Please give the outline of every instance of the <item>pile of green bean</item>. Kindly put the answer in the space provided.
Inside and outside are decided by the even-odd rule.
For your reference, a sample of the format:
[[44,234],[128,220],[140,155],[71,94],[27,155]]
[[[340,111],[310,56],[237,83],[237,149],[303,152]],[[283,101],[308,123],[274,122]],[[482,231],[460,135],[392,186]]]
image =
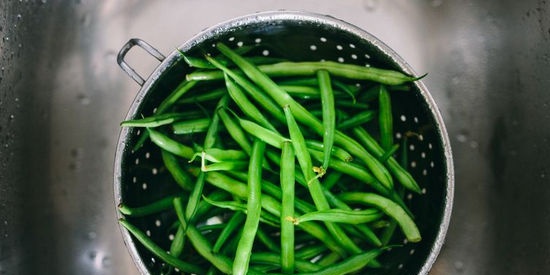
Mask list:
[[217,53],[196,57],[181,55],[192,69],[178,87],[158,105],[153,116],[121,122],[123,127],[141,127],[145,129],[137,146],[149,140],[160,149],[164,168],[181,188],[181,192],[173,194],[147,205],[120,205],[119,210],[127,217],[140,217],[172,211],[177,218],[171,228],[173,236],[170,247],[162,247],[126,218],[119,222],[141,243],[168,266],[166,272],[177,271],[190,274],[343,274],[385,267],[378,257],[392,246],[390,242],[397,227],[409,242],[419,242],[421,236],[412,214],[402,199],[404,189],[417,193],[421,190],[402,162],[396,160],[400,145],[395,143],[390,95],[393,91],[410,89],[411,82],[418,79],[397,71],[335,62],[294,62],[250,54],[250,49],[232,49],[222,43],[217,43]]

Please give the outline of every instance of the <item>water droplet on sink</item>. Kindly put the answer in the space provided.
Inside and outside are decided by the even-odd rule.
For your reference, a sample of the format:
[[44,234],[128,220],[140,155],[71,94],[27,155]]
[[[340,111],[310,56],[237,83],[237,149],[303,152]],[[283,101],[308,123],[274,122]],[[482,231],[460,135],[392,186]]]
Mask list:
[[92,240],[96,239],[97,235],[97,233],[92,231],[87,234],[88,239]]
[[454,263],[454,267],[456,271],[461,272],[463,272],[464,268],[464,263],[461,261],[455,261]]
[[110,267],[112,265],[112,261],[110,257],[106,256],[104,256],[101,262],[102,266],[105,267]]
[[92,260],[96,260],[95,259],[97,255],[97,252],[93,250],[88,253],[88,257]]
[[363,3],[364,8],[368,11],[372,11],[371,12],[376,10],[379,4],[379,1],[377,0],[364,0]]
[[438,7],[442,5],[443,4],[443,0],[432,0],[430,4],[431,4],[432,7]]
[[467,135],[462,133],[463,134],[459,134],[456,136],[456,140],[459,142],[463,143],[467,141],[468,139]]
[[79,94],[77,97],[80,103],[80,104],[85,105],[89,105],[91,100],[90,100],[89,96],[88,96],[84,94]]

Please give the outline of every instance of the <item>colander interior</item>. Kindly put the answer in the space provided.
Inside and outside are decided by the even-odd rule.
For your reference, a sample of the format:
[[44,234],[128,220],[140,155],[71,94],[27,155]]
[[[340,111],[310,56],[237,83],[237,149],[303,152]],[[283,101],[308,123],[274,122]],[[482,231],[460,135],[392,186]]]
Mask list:
[[[394,242],[403,246],[393,248],[380,259],[388,267],[379,270],[379,274],[414,274],[428,270],[440,247],[441,231],[446,229],[450,201],[449,186],[452,182],[449,165],[448,146],[445,142],[445,131],[438,118],[437,111],[421,83],[416,83],[411,91],[399,91],[392,93],[396,143],[407,138],[407,168],[422,188],[422,194],[405,193],[405,201],[415,215],[415,220],[423,237],[420,243],[407,243],[402,235],[396,233]],[[294,18],[263,16],[253,16],[246,19],[233,21],[206,31],[180,47],[182,51],[197,55],[213,51],[213,45],[220,40],[232,48],[254,45],[258,55],[280,57],[294,61],[309,60],[326,60],[387,68],[413,73],[400,58],[375,38],[338,20],[313,18]],[[118,154],[118,201],[131,206],[139,206],[179,192],[179,188],[171,179],[169,172],[163,169],[159,149],[148,141],[137,151],[131,150],[143,132],[138,129],[131,128],[123,130],[120,139]],[[169,63],[162,71],[158,71],[140,93],[133,104],[127,119],[135,119],[152,114],[160,101],[179,84],[189,69],[183,60],[174,57],[166,59]],[[167,250],[174,236],[172,227],[177,218],[171,211],[159,215],[140,218],[127,218]],[[156,275],[164,270],[164,264],[138,243],[126,235],[126,241],[140,267]]]

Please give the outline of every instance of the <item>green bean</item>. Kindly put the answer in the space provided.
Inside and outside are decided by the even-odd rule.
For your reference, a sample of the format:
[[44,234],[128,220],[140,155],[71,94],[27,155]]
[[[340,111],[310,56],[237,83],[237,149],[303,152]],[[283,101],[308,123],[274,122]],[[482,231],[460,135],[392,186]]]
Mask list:
[[[259,227],[257,231],[257,232],[256,236],[261,243],[270,251],[273,252],[280,254],[281,253],[281,249],[277,243],[274,237],[267,234],[262,228],[263,227]],[[277,222],[279,221],[278,219]]]
[[242,234],[237,247],[236,254],[233,264],[233,274],[239,275],[240,274],[245,275],[247,272],[254,239],[258,228],[261,210],[261,185],[262,169],[261,169],[265,147],[265,143],[260,140],[255,140],[253,144],[252,154],[250,159],[248,183],[247,208],[247,216],[243,227]]
[[295,218],[291,220],[296,224],[307,221],[325,221],[338,223],[355,224],[359,224],[371,222],[381,218],[381,214],[377,209],[355,210],[329,209],[320,211],[310,212]]
[[380,85],[379,92],[379,116],[380,140],[380,144],[382,148],[386,151],[390,150],[393,145],[393,120],[391,102],[390,94],[384,85]]
[[141,217],[162,212],[170,209],[172,205],[172,201],[175,196],[168,196],[143,206],[135,207],[130,207],[125,204],[119,204],[118,208],[121,213],[127,216],[136,217]]
[[176,134],[188,134],[205,132],[208,128],[211,123],[211,119],[209,118],[199,118],[199,119],[180,121],[172,124],[173,133]]
[[[353,160],[353,156],[349,153],[343,149],[339,147],[333,146],[331,149],[331,155],[343,161],[348,162],[352,161]],[[322,158],[323,162],[325,158],[325,154],[324,152],[325,148],[324,144],[318,141],[314,140],[305,140],[306,144],[309,149],[323,152],[323,160]]]
[[225,75],[225,81],[228,92],[230,96],[236,104],[247,117],[254,120],[259,124],[264,127],[270,130],[277,132],[275,128],[263,114],[253,104],[249,101],[244,93],[241,89],[229,76]]
[[[192,191],[191,192],[185,211],[185,217],[188,222],[193,219],[202,195],[205,182],[204,177],[204,172],[201,172],[197,178],[196,182]],[[203,150],[209,150],[209,156],[211,156],[216,152],[221,151],[219,150],[212,149],[216,141],[217,134],[219,130],[220,123],[220,119],[217,112],[214,112],[209,125],[204,139]],[[216,109],[225,108],[228,100],[227,96],[223,96],[217,103]],[[201,167],[202,171],[207,170],[204,166],[204,157]],[[210,167],[211,170],[216,169],[216,167]],[[203,155],[207,155],[206,151],[204,151]]]
[[327,251],[328,250],[326,246],[321,244],[317,244],[319,245],[308,245],[296,250],[295,255],[296,259],[309,260]]
[[186,206],[185,213],[185,217],[184,215],[185,220],[189,222],[190,221],[194,218],[197,210],[198,205],[202,196],[202,194],[205,182],[205,173],[201,172],[196,179],[196,181],[194,187],[189,196],[189,199]]
[[[409,172],[404,169],[393,157],[389,157],[386,163],[389,169],[392,173],[403,186],[408,189],[417,193],[421,192],[420,188],[414,179]],[[378,157],[382,157],[385,152],[372,136],[366,131],[363,128],[357,127],[352,130],[356,136],[365,147],[374,154]]]
[[280,182],[282,194],[281,203],[282,206],[280,222],[281,226],[280,235],[282,273],[292,273],[294,270],[294,248],[295,244],[294,235],[294,225],[287,219],[294,217],[295,177],[294,173],[295,169],[295,164],[294,151],[291,142],[283,142],[282,147],[280,167]]
[[297,98],[303,99],[318,98],[320,97],[320,92],[317,88],[308,86],[288,85],[280,85],[281,88],[294,97]]
[[[243,70],[243,72],[266,92],[282,107],[289,105],[293,113],[297,120],[307,125],[321,136],[324,132],[322,123],[320,122],[300,104],[293,100],[291,96],[282,89],[266,75],[255,66],[248,62],[222,43],[217,43],[217,48]],[[363,149],[361,145],[354,140],[338,131],[335,136],[335,142],[359,158],[370,168],[372,172],[380,182],[389,188],[393,188],[393,182],[391,176],[385,167],[369,153]]]
[[380,255],[384,250],[382,249],[375,249],[360,254],[354,255],[341,261],[341,262],[333,264],[322,269],[311,273],[302,273],[301,275],[307,275],[311,274],[320,275],[349,274],[358,271],[362,269],[371,261]]
[[225,228],[221,231],[215,243],[214,244],[212,249],[213,253],[219,253],[221,248],[225,243],[226,240],[237,230],[239,226],[241,226],[244,220],[245,216],[242,212],[235,212],[231,217],[226,224]]
[[186,159],[192,159],[194,152],[193,148],[189,147],[178,142],[172,139],[158,131],[154,130],[150,128],[147,128],[147,132],[148,132],[152,142],[161,148],[175,155],[182,157]]
[[319,88],[321,95],[322,111],[323,132],[323,151],[324,155],[322,163],[322,167],[325,171],[328,169],[334,140],[336,125],[335,103],[331,80],[328,71],[322,69],[322,70],[317,71],[317,76],[319,83]]
[[[247,190],[246,185],[223,174],[218,172],[208,172],[206,176],[206,181],[212,185],[231,193],[241,198],[246,198]],[[301,229],[327,245],[331,250],[343,255],[345,252],[341,247],[323,228],[312,222],[306,222],[299,225]],[[281,217],[281,205],[277,200],[270,196],[264,194],[262,197],[262,208],[278,217]]]
[[[397,71],[377,68],[373,67],[368,67],[351,64],[346,64],[332,61],[312,62],[286,62],[264,65],[259,65],[258,68],[261,72],[272,77],[305,76],[313,76],[319,70],[328,70],[332,75],[349,79],[358,80],[367,80],[389,85],[398,85],[417,80],[423,77],[415,77],[409,76]],[[212,72],[207,75],[203,75],[202,80],[207,79],[211,80],[224,78],[217,72]]]
[[[241,75],[240,75],[229,69],[210,57],[206,56],[207,59],[219,69],[223,71],[223,73],[228,75],[248,93],[254,100],[262,105],[268,107],[264,109],[266,110],[280,121],[284,121],[284,115],[280,107],[276,104],[267,96],[256,86]],[[190,75],[188,73],[187,77]]]
[[402,207],[390,200],[379,195],[372,193],[349,192],[339,194],[338,197],[344,201],[355,203],[362,203],[375,206],[376,207],[394,219],[400,227],[408,241],[413,242],[419,242],[421,238],[419,231],[415,223]]
[[[196,153],[193,157],[200,157],[205,160],[213,162],[231,161],[246,160],[248,159],[248,155],[244,152],[240,150],[214,148],[204,148],[200,153]],[[191,162],[195,159],[191,159],[190,162]]]
[[398,144],[394,144],[380,157],[380,161],[385,162],[391,157],[392,157],[399,148],[399,146]]
[[171,255],[177,258],[182,254],[184,248],[185,240],[185,229],[180,225],[178,228],[170,247],[170,255]]
[[[389,224],[385,230],[381,233],[381,239],[384,244],[387,245],[391,240],[394,235],[394,231],[396,230],[397,224],[395,220],[390,220]],[[408,135],[404,135],[401,148],[402,148],[400,155],[400,163],[402,167],[407,167],[408,159]],[[397,191],[400,197],[404,197],[404,188],[399,188]]]
[[253,122],[245,119],[238,119],[240,126],[247,132],[251,135],[257,138],[262,140],[268,144],[276,148],[281,148],[281,144],[289,139],[286,139],[280,135]]
[[176,113],[166,113],[164,114],[154,115],[140,119],[128,120],[124,121],[119,125],[122,127],[148,127],[152,128],[161,126],[173,123],[184,118],[186,118],[186,114]]
[[325,255],[315,263],[325,268],[326,267],[334,264],[339,260],[341,259],[341,255],[339,255],[333,252],[332,252]]
[[324,176],[322,184],[323,184],[323,186],[326,190],[330,190],[335,184],[339,182],[343,174],[341,172],[337,171],[333,171],[327,175]]
[[226,257],[222,255],[212,253],[212,246],[208,241],[194,225],[186,222],[185,215],[181,198],[175,198],[173,201],[174,209],[179,221],[184,228],[186,228],[186,233],[189,240],[198,253],[202,256],[209,261],[217,268],[221,271],[227,274],[231,273],[231,261]]
[[[221,208],[228,209],[235,212],[239,211],[247,214],[247,208],[246,204],[236,201],[217,201],[211,200],[205,197],[203,199],[207,202],[216,207]],[[272,214],[264,211],[260,212],[260,221],[271,226],[276,228],[280,227],[278,218],[273,216]]]
[[[370,243],[378,247],[382,245],[381,240],[377,236],[367,225],[363,224],[357,224],[354,228],[360,233],[361,237],[364,237]],[[324,188],[324,193],[328,200],[330,204],[339,209],[348,211],[352,211],[352,208],[342,201],[336,196],[328,189]],[[312,213],[311,211],[307,213]]]
[[171,175],[177,184],[183,189],[188,191],[193,189],[193,185],[190,175],[181,168],[175,155],[165,150],[161,149],[161,155],[164,165]]
[[[194,87],[197,83],[197,81],[191,81],[184,81],[178,85],[172,93],[162,101],[156,109],[156,114],[159,115],[165,112],[169,108],[182,96]],[[133,148],[134,152],[135,151],[142,146],[149,136],[150,132],[148,131],[143,133],[139,140],[136,143]]]
[[[203,143],[203,148],[208,149],[214,146],[214,145],[216,141],[220,126],[220,120],[219,116],[217,112],[214,112]],[[216,106],[216,110],[223,108],[226,108],[228,103],[228,98],[227,96],[223,96],[219,101],[217,105]]]
[[[296,78],[277,80],[277,83],[282,87],[288,86],[295,87],[302,87],[307,86],[314,87],[318,87],[319,84],[317,76],[313,77],[301,78]],[[340,81],[334,79],[330,81],[334,84],[334,86],[345,94],[349,95],[352,100],[352,102],[356,103],[355,95],[359,89],[355,86],[346,85]],[[313,97],[313,89],[309,92]],[[285,89],[290,93],[292,94],[291,90]]]
[[248,165],[248,161],[221,161],[223,162],[212,163],[207,165],[201,166],[201,170],[204,172],[219,171],[242,170],[245,169]]
[[[313,168],[310,155],[309,155],[304,138],[295,120],[289,105],[283,107],[291,140],[297,160],[305,177],[308,182],[308,189],[315,205],[318,210],[326,210],[330,208],[327,200],[323,193],[322,188],[318,179],[313,173]],[[353,254],[361,251],[361,250],[336,224],[326,222],[325,225],[330,233],[337,239],[338,239],[347,250]]]
[[218,114],[229,134],[249,156],[251,153],[251,145],[244,131],[237,122],[232,119],[224,108],[218,109]]
[[337,128],[340,130],[345,130],[358,126],[362,125],[370,121],[375,117],[376,113],[376,112],[372,110],[368,110],[356,114],[342,122],[338,124]]
[[194,273],[198,274],[202,274],[205,272],[200,266],[188,263],[173,256],[169,254],[163,249],[156,244],[143,232],[126,220],[120,218],[119,223],[125,228],[142,244],[152,253],[158,257],[163,261],[179,269],[184,272]]
[[223,88],[217,88],[210,91],[200,93],[200,94],[195,95],[183,98],[182,98],[176,103],[180,104],[197,103],[205,102],[213,100],[218,100],[224,95],[228,92],[227,91],[225,87],[221,87]]
[[[281,263],[282,261],[282,257],[276,253],[264,252],[256,252],[251,257],[251,262],[258,263],[262,263],[269,264],[282,267]],[[321,267],[315,264],[308,261],[300,260],[296,260],[295,263],[296,270],[299,272],[314,272],[321,269]],[[294,270],[290,271],[294,273]]]
[[[283,196],[282,193],[283,193],[281,188],[273,183],[269,181],[264,179],[262,182],[262,190],[267,194],[281,201]],[[294,202],[295,208],[300,211],[305,213],[310,212],[315,210],[315,206],[299,198],[294,197]],[[235,177],[242,181],[247,181],[248,174],[236,171],[231,171],[230,174]],[[280,159],[277,163],[281,163]],[[266,152],[268,154],[272,152]]]
[[[335,170],[350,176],[362,182],[367,184],[373,188],[378,192],[384,195],[388,195],[391,190],[384,186],[379,182],[366,170],[361,166],[354,163],[341,161],[341,160],[333,158],[331,161],[331,167]],[[318,151],[314,150],[310,150],[309,152],[311,156],[319,161],[321,161],[323,157],[322,153]]]

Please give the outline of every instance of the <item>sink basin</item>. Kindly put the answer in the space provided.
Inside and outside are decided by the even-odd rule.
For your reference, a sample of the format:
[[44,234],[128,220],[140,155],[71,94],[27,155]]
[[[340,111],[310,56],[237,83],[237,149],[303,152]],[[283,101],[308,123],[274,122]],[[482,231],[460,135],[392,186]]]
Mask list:
[[[0,274],[137,274],[136,269],[124,244],[117,224],[113,193],[113,164],[120,123],[140,87],[115,64],[117,51],[129,38],[138,37],[152,44],[166,55],[201,30],[221,21],[258,11],[285,9],[310,11],[334,16],[356,25],[375,35],[399,53],[418,73],[429,73],[424,80],[439,107],[451,138],[455,168],[455,194],[453,214],[444,246],[430,274],[550,274],[550,209],[547,205],[550,195],[550,130],[547,126],[550,115],[550,3],[543,1],[350,0],[337,2],[328,0],[282,2],[245,0],[181,1],[23,1],[0,1],[0,167]],[[159,63],[144,52],[133,50],[125,59],[145,78]]]

